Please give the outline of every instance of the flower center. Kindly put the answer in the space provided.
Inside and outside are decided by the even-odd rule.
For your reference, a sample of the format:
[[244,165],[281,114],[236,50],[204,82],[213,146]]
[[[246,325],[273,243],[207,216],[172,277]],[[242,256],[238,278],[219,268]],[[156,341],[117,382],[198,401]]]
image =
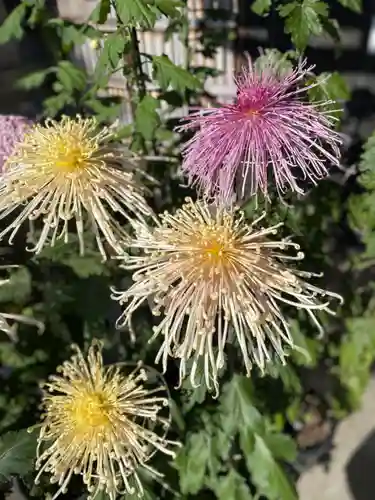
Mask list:
[[93,392],[87,393],[87,392],[77,397],[72,405],[72,417],[77,431],[85,430],[89,428],[94,428],[106,426],[110,424],[110,413],[112,408],[112,404],[104,394],[97,392]]
[[229,254],[233,249],[233,239],[232,232],[226,227],[214,227],[204,228],[196,239],[196,249],[202,264],[212,267],[222,266],[226,264]]
[[84,167],[88,159],[93,153],[92,147],[84,142],[80,144],[74,138],[62,138],[54,143],[51,144],[51,158],[54,158],[53,162],[57,169],[62,170],[65,172],[73,172]]

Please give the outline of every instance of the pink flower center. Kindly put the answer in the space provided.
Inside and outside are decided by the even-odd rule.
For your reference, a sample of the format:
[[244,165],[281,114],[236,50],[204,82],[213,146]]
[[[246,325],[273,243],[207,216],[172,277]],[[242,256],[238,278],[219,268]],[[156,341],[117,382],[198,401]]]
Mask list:
[[268,104],[270,92],[270,89],[263,87],[259,87],[255,88],[251,88],[243,89],[238,92],[237,99],[237,107],[239,111],[243,113],[247,116],[255,116],[259,115],[266,105]]

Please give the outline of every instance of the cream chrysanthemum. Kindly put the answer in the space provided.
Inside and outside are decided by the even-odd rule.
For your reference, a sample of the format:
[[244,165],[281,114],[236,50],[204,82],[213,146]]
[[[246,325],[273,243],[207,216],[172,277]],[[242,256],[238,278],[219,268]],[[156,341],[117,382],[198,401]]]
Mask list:
[[48,119],[44,126],[38,125],[31,128],[8,161],[6,169],[0,181],[0,220],[15,213],[14,218],[4,230],[0,232],[0,239],[9,234],[9,243],[25,221],[42,220],[42,231],[32,251],[38,254],[47,243],[53,245],[58,238],[68,242],[68,227],[71,220],[77,232],[81,254],[85,253],[84,230],[86,226],[94,235],[101,254],[105,259],[107,252],[103,244],[103,238],[115,253],[122,253],[129,236],[123,225],[115,216],[122,216],[123,222],[144,221],[145,217],[154,215],[144,198],[144,188],[132,172],[135,166],[131,159],[108,142],[112,136],[111,130],[105,127],[99,130],[95,118],[65,117],[59,122]]
[[[42,423],[38,443],[36,468],[40,470],[35,480],[37,484],[42,473],[47,472],[51,474],[51,482],[58,482],[59,488],[53,498],[66,491],[69,482],[73,474],[80,474],[93,499],[100,489],[105,491],[112,500],[120,493],[132,494],[136,492],[141,496],[143,492],[142,484],[138,474],[140,468],[144,467],[156,475],[158,473],[146,464],[157,449],[173,457],[174,455],[170,445],[178,444],[167,440],[165,436],[170,419],[162,416],[163,410],[168,412],[168,394],[166,388],[154,382],[153,387],[149,386],[151,377],[144,368],[140,365],[128,375],[123,374],[120,366],[104,367],[100,344],[95,340],[89,348],[87,359],[84,358],[79,348],[75,346],[76,354],[60,368],[60,375],[52,376],[44,386]],[[165,391],[165,397],[160,394]]]
[[[338,295],[320,289],[304,280],[314,275],[310,273],[297,271],[288,266],[289,260],[299,260],[303,258],[298,245],[286,239],[274,241],[268,237],[275,234],[280,224],[267,228],[255,229],[262,217],[254,221],[251,225],[247,224],[242,213],[236,214],[225,209],[214,209],[202,201],[195,203],[188,199],[186,204],[173,215],[166,213],[161,217],[161,223],[154,229],[140,228],[137,238],[130,247],[144,251],[144,256],[128,256],[124,263],[124,269],[136,270],[133,276],[135,283],[126,291],[113,291],[112,297],[126,306],[118,321],[118,327],[130,325],[132,313],[148,298],[154,301],[154,315],[164,314],[159,325],[154,327],[154,338],[162,334],[163,343],[157,356],[157,361],[161,360],[166,371],[168,355],[180,358],[180,378],[185,377],[188,359],[194,359],[190,378],[193,384],[199,358],[203,356],[206,384],[210,387],[212,381],[217,389],[217,372],[223,365],[226,344],[235,338],[241,350],[247,374],[255,363],[263,370],[273,350],[284,363],[284,345],[294,346],[288,323],[280,307],[282,303],[304,310],[308,313],[317,327],[322,329],[313,311],[319,310],[334,314],[329,307],[329,298],[342,299]],[[284,251],[290,248],[298,252],[293,256]]]

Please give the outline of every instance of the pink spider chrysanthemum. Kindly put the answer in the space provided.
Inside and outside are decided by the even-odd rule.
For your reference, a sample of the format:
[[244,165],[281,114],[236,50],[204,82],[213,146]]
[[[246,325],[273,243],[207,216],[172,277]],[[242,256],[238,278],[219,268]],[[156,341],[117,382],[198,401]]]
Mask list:
[[307,60],[300,60],[294,71],[284,72],[271,60],[267,61],[261,69],[248,58],[248,64],[236,80],[237,96],[235,103],[198,111],[184,118],[185,124],[179,127],[180,131],[195,130],[195,134],[184,146],[182,171],[188,178],[189,182],[196,185],[205,195],[227,201],[236,193],[238,200],[261,191],[267,198],[269,177],[272,172],[278,193],[283,196],[288,189],[298,193],[304,193],[298,180],[308,179],[314,184],[328,174],[327,165],[338,165],[340,153],[340,135],[331,127],[337,119],[325,106],[331,102],[310,103],[300,98],[312,85],[302,85],[314,66],[307,67]]
[[12,115],[0,115],[0,172],[2,172],[6,161],[12,154],[17,143],[23,140],[25,133],[31,126],[33,122],[24,116]]

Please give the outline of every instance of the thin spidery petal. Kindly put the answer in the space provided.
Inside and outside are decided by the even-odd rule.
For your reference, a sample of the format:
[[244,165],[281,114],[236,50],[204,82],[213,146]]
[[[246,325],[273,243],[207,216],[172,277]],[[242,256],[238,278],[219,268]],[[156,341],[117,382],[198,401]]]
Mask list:
[[[160,475],[146,463],[158,450],[174,458],[175,454],[171,447],[180,444],[167,440],[165,436],[170,423],[169,402],[167,388],[151,379],[150,373],[140,364],[129,374],[124,374],[124,368],[119,365],[104,367],[100,343],[94,340],[85,359],[79,348],[75,345],[76,354],[59,368],[59,375],[51,376],[44,386],[42,405],[43,411],[38,442],[36,467],[39,472],[34,482],[38,483],[42,473],[50,473],[52,483],[57,483],[59,487],[53,499],[66,492],[73,474],[81,475],[91,498],[95,498],[99,491],[104,490],[111,500],[115,500],[118,494],[143,496],[143,488],[139,473],[142,467],[154,474]],[[163,416],[163,412],[167,411],[168,416]]]
[[45,245],[54,245],[60,238],[66,243],[69,239],[69,228],[75,226],[81,254],[85,251],[84,233],[86,229],[93,234],[100,252],[105,260],[109,249],[117,254],[123,253],[124,247],[129,239],[129,234],[124,228],[124,223],[133,224],[134,220],[145,222],[145,218],[153,216],[153,212],[146,202],[144,195],[145,189],[134,174],[137,165],[132,157],[109,143],[114,133],[107,127],[99,129],[95,118],[82,118],[78,116],[74,119],[64,116],[60,122],[47,119],[44,125],[36,125],[28,131],[9,159],[0,181],[0,218],[13,217],[5,229],[0,232],[0,239],[7,235],[10,243],[23,224],[29,220],[32,227],[35,220],[40,221],[42,229],[34,247],[29,250],[39,254]]
[[310,76],[313,66],[307,67],[307,60],[301,60],[292,72],[282,72],[279,65],[272,61],[259,67],[248,58],[248,64],[242,70],[242,74],[236,79],[237,95],[235,103],[194,112],[183,119],[185,123],[176,130],[195,132],[194,136],[184,144],[182,170],[191,184],[196,185],[204,195],[228,203],[236,193],[238,200],[260,193],[268,197],[270,177],[274,179],[280,198],[289,190],[303,194],[302,183],[307,180],[314,184],[329,174],[328,165],[339,165],[341,136],[332,128],[337,119],[334,111],[327,111],[326,105],[331,105],[332,101],[311,103],[302,96],[316,84],[305,85],[306,77]]
[[[266,362],[271,361],[274,353],[285,363],[285,346],[295,347],[287,320],[280,306],[284,304],[305,310],[321,332],[322,328],[316,316],[317,310],[335,314],[328,305],[332,297],[342,301],[340,296],[317,287],[302,279],[314,276],[310,273],[298,271],[290,267],[290,260],[301,260],[304,254],[299,251],[299,246],[288,239],[276,240],[272,239],[282,224],[256,229],[263,216],[248,225],[243,213],[208,205],[205,201],[193,202],[189,198],[186,204],[173,215],[166,213],[162,215],[160,224],[154,229],[143,227],[130,247],[138,250],[137,255],[127,257],[122,266],[126,269],[134,270],[132,287],[124,291],[112,290],[112,297],[125,307],[118,321],[118,327],[131,326],[132,313],[146,300],[152,300],[154,316],[163,315],[160,323],[154,327],[154,338],[160,336],[164,340],[157,356],[158,362],[161,358],[165,372],[169,355],[180,359],[180,379],[185,378],[188,361],[192,359],[191,381],[195,385],[194,376],[199,360],[203,358],[206,384],[217,389],[218,372],[223,367],[227,343],[234,342],[240,347],[247,375],[255,363],[263,372]],[[293,256],[287,250],[294,250]]]

